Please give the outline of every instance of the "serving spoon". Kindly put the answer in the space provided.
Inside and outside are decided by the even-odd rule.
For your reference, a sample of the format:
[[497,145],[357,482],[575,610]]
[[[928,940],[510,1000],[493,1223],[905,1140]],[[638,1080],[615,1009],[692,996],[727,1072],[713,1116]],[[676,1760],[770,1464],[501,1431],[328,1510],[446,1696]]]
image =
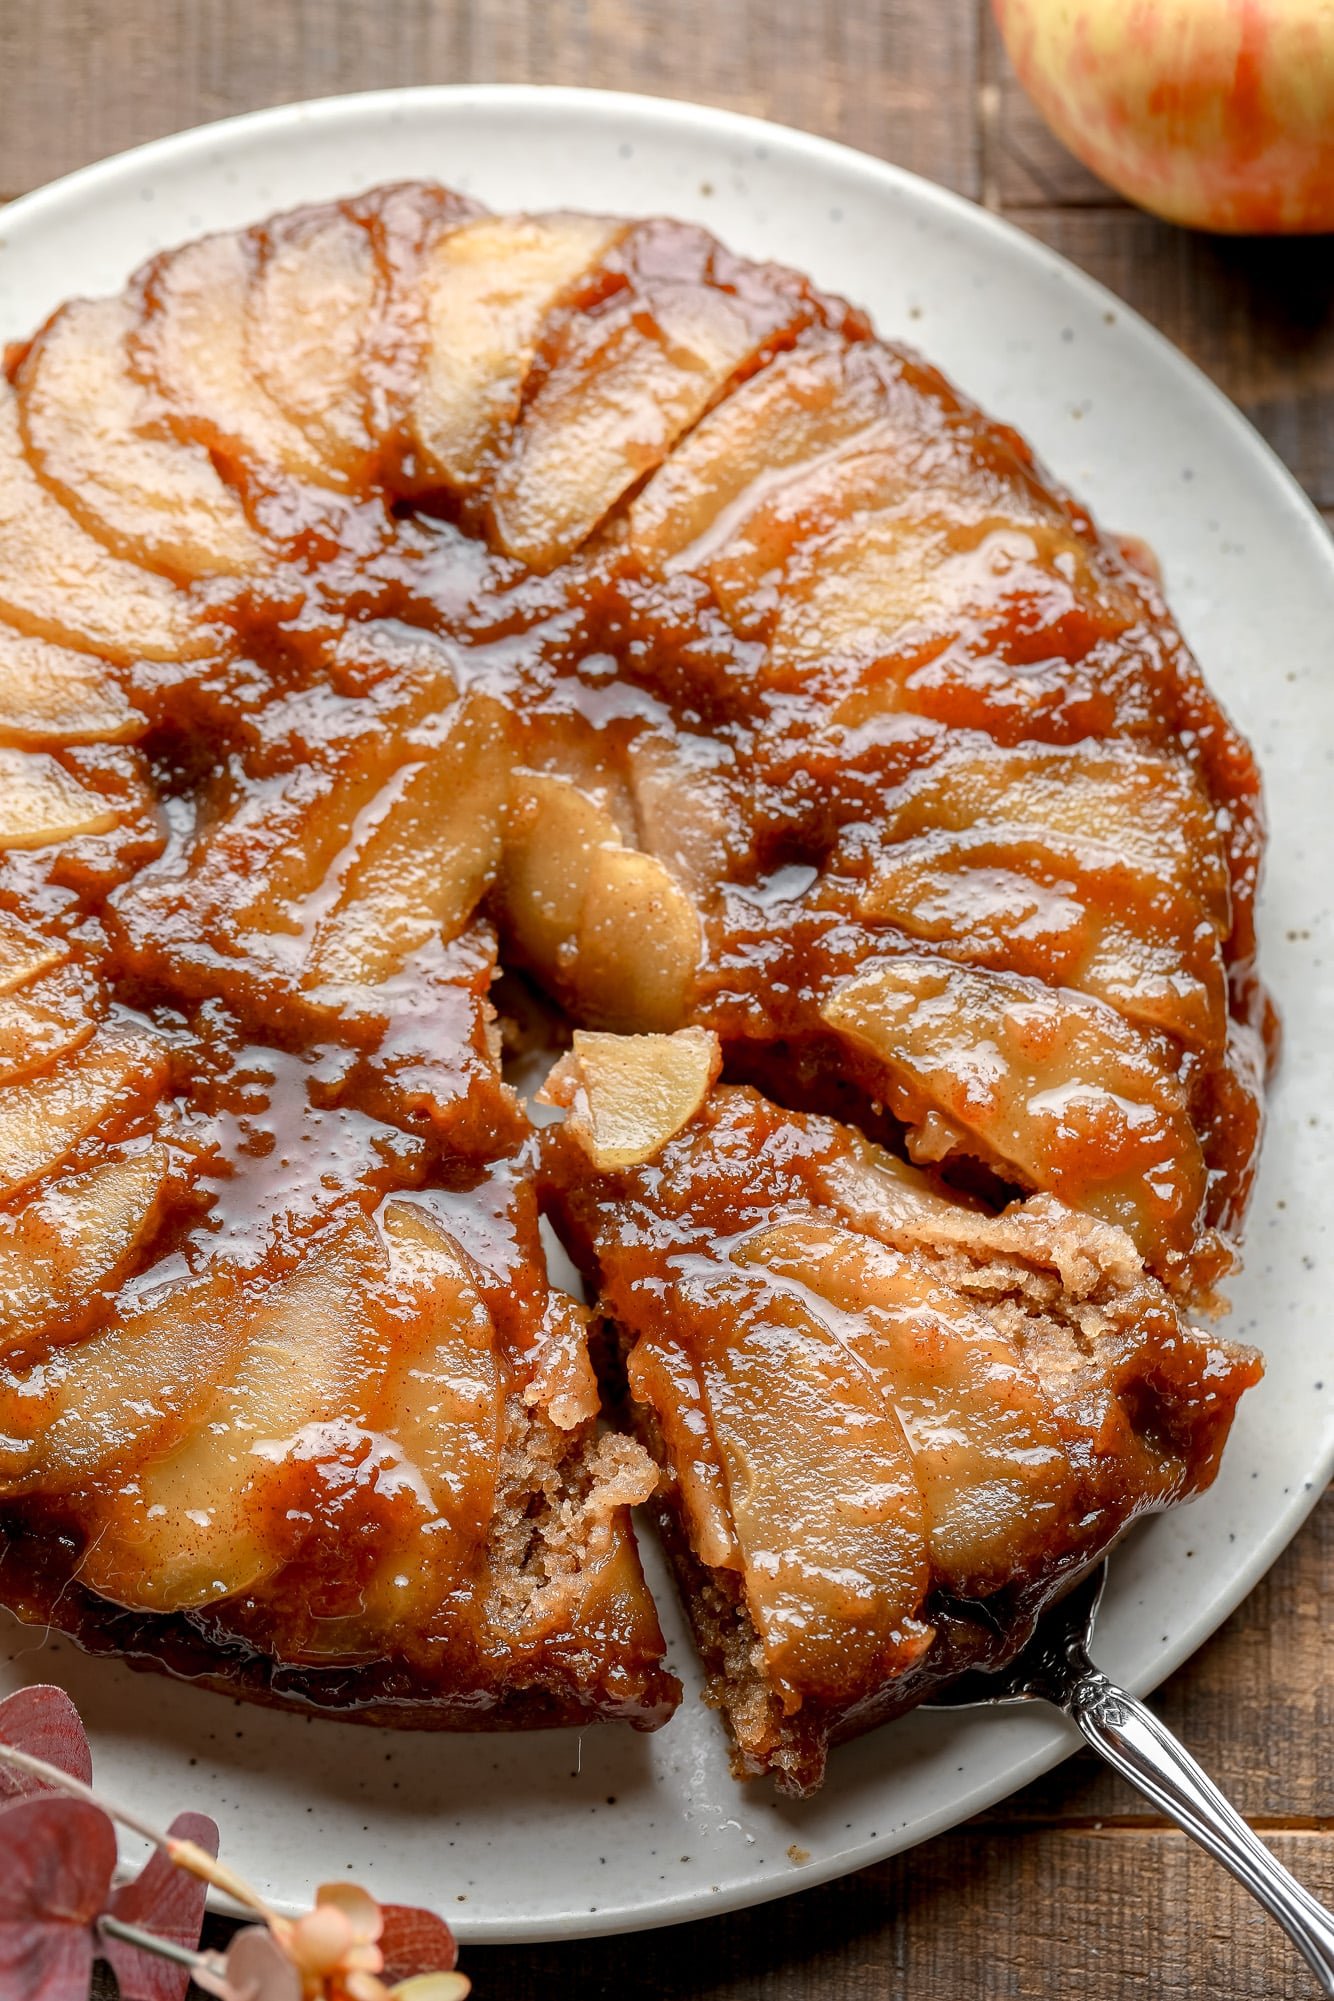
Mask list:
[[1091,1660],[1088,1649],[1108,1572],[1104,1561],[1044,1612],[1030,1641],[1007,1667],[994,1673],[973,1672],[952,1683],[926,1707],[975,1708],[1045,1700],[1074,1722],[1092,1747],[1153,1804],[1224,1865],[1282,1925],[1312,1968],[1324,1994],[1334,1996],[1334,1916],[1279,1863],[1173,1734],[1144,1704],[1109,1679]]

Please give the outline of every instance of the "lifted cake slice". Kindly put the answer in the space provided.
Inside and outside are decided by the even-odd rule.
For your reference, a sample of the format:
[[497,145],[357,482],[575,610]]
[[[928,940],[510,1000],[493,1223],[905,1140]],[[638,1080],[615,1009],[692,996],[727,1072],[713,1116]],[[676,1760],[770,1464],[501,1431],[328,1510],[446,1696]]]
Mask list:
[[[686,1099],[661,1080],[693,1066],[695,1030],[676,1038],[579,1037],[550,1091],[572,1114],[544,1135],[545,1200],[618,1338],[633,1424],[666,1473],[655,1505],[742,1775],[768,1771],[797,1793],[819,1783],[828,1746],[906,1708],[968,1666],[997,1666],[1023,1643],[1043,1603],[1104,1552],[1132,1519],[1208,1485],[1238,1396],[1259,1374],[1255,1356],[1186,1325],[1123,1231],[1039,1195],[992,1216],[829,1119],[785,1112],[746,1088],[712,1087],[707,1063]],[[681,1063],[668,1066],[661,1044],[681,1041]]]

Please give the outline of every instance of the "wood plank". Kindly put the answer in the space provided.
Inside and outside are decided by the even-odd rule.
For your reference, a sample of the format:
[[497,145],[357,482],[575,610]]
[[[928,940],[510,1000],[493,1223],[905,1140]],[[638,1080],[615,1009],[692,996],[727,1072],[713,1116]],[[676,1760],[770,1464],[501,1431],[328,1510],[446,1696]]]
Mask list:
[[1334,507],[1334,290],[1328,258],[1314,256],[1310,240],[1212,237],[1185,231],[1129,208],[1042,208],[1016,209],[1012,219],[1097,278],[1142,313],[1199,364],[1261,431],[1320,507]]
[[[593,1997],[717,1997],[717,2001],[773,2001],[776,1996],[838,1996],[843,2001],[1051,2001],[1084,1994],[1105,2001],[1198,2001],[1201,1996],[1228,1996],[1230,2001],[1290,2001],[1311,1987],[1296,1953],[1279,1929],[1223,1871],[1180,1834],[1078,1832],[1056,1835],[969,1828],[859,1875],[766,1908],[656,1934],[648,1951],[626,1940],[593,1941],[576,1946],[473,1950],[464,1959],[479,1998],[543,2001],[566,1990]],[[1334,1845],[1298,1833],[1274,1838],[1274,1851],[1320,1895],[1334,1896]]]
[[5,0],[0,5],[0,66],[6,109],[0,124],[0,189],[11,195],[145,139],[228,114],[298,98],[399,84],[485,80],[599,85],[691,98],[776,118],[844,139],[975,195],[980,187],[974,119],[979,21],[975,0],[883,0],[883,4],[811,7],[806,0],[770,0],[758,22],[754,9],[687,0],[667,11],[651,0],[397,0],[390,7],[351,0]]

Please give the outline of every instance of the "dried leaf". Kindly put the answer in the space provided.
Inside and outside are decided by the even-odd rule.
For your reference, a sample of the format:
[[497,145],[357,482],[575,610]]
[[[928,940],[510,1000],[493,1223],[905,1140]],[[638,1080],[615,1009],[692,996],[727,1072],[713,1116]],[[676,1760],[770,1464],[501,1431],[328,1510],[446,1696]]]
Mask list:
[[92,1932],[69,1925],[21,1929],[0,1925],[0,1996],[3,2001],[88,2001],[94,1954]]
[[379,1944],[385,1960],[381,1979],[389,1987],[422,1974],[453,1970],[457,1960],[457,1943],[449,1926],[442,1918],[423,1908],[385,1903],[381,1908],[383,1923]]
[[[86,1733],[74,1703],[64,1690],[53,1685],[38,1684],[18,1690],[0,1702],[0,1740],[53,1765],[87,1785],[92,1779],[92,1761]],[[0,1801],[52,1792],[49,1783],[31,1774],[0,1766]]]
[[[138,1877],[114,1890],[109,1907],[111,1914],[168,1941],[193,1950],[198,1947],[207,1895],[206,1884],[175,1866],[161,1850],[154,1851]],[[188,1970],[103,1933],[99,1947],[116,1974],[122,2001],[184,2001],[189,1981]],[[214,1856],[219,1842],[217,1825],[206,1815],[187,1812],[177,1816],[168,1831],[172,1837],[190,1841]]]
[[86,1802],[46,1793],[11,1804],[0,1813],[0,2001],[87,2001],[94,1950],[92,1924],[106,1904],[116,1860],[116,1838],[112,1822],[102,1810]]

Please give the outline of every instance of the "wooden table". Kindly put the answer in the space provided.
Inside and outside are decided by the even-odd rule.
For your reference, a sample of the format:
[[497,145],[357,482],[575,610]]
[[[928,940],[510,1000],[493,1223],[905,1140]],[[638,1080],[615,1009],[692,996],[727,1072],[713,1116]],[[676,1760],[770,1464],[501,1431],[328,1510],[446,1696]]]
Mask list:
[[[0,0],[0,196],[11,197],[99,156],[201,121],[294,98],[406,83],[490,80],[584,84],[694,97],[824,133],[925,174],[1005,214],[1110,285],[1202,364],[1269,439],[1334,523],[1334,248],[1329,241],[1237,242],[1186,235],[1120,204],[1048,135],[1015,84],[982,0],[452,0]],[[821,1996],[1000,2001],[1000,1997],[1268,2001],[1309,1991],[1292,1952],[1225,1875],[1082,1757],[989,1815],[897,1860],[771,1907],[635,1940],[468,1953],[480,2001],[700,1995],[794,2001]],[[1334,1901],[1334,1671],[1322,1587],[1334,1573],[1334,1503],[1330,1497],[1244,1608],[1156,1698],[1162,1712],[1189,1740],[1285,1860],[1319,1893]]]

